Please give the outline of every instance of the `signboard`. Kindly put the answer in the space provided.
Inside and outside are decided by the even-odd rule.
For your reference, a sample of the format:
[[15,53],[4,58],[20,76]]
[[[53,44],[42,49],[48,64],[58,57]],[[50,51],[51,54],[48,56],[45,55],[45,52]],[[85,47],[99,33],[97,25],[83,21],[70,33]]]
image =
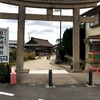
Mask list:
[[0,28],[0,62],[8,62],[9,64],[9,28]]

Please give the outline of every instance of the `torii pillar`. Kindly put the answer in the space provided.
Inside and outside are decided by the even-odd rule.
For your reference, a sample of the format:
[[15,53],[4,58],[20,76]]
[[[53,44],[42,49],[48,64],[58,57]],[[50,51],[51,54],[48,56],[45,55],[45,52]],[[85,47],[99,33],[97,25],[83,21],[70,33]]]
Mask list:
[[80,71],[80,35],[79,32],[80,34],[79,29],[80,20],[79,11],[81,9],[78,8],[74,8],[73,11],[73,71],[78,72]]
[[17,43],[17,58],[16,63],[17,67],[16,68],[17,72],[22,72],[23,71],[23,67],[24,55],[23,57],[24,53],[24,37],[25,23],[25,6],[23,5],[19,5],[19,9],[18,20],[18,30]]

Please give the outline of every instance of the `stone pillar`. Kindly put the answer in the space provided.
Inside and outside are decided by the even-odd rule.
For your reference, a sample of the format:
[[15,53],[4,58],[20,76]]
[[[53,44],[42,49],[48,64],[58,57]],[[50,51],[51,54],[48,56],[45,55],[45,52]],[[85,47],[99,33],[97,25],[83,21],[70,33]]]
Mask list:
[[77,8],[74,8],[73,11],[73,71],[77,72],[80,71],[80,39],[79,28],[79,23],[80,25],[79,21],[80,23],[79,10],[81,9]]
[[24,53],[24,37],[25,23],[25,6],[23,5],[19,5],[19,9],[18,20],[18,30],[17,43],[17,58],[16,65],[17,67],[16,68],[17,72],[21,72],[23,69],[23,62],[24,58],[23,60],[24,56],[23,57]]

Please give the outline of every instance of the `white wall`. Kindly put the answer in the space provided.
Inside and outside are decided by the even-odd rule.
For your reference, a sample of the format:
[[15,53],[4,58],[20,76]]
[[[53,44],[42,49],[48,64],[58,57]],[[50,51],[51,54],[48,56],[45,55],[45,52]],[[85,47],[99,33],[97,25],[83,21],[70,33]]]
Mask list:
[[[89,23],[87,23],[86,26],[86,38],[87,38],[92,35],[100,35],[100,26],[91,28],[89,27]],[[88,57],[89,47],[89,45],[88,44],[84,45],[86,46],[86,59]]]

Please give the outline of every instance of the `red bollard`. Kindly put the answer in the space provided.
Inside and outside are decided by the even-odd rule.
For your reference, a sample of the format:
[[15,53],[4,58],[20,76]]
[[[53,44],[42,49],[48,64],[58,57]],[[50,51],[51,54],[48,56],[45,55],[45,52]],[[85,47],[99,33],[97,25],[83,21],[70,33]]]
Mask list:
[[11,67],[10,80],[10,84],[13,84],[11,85],[16,84],[16,76],[15,67]]

